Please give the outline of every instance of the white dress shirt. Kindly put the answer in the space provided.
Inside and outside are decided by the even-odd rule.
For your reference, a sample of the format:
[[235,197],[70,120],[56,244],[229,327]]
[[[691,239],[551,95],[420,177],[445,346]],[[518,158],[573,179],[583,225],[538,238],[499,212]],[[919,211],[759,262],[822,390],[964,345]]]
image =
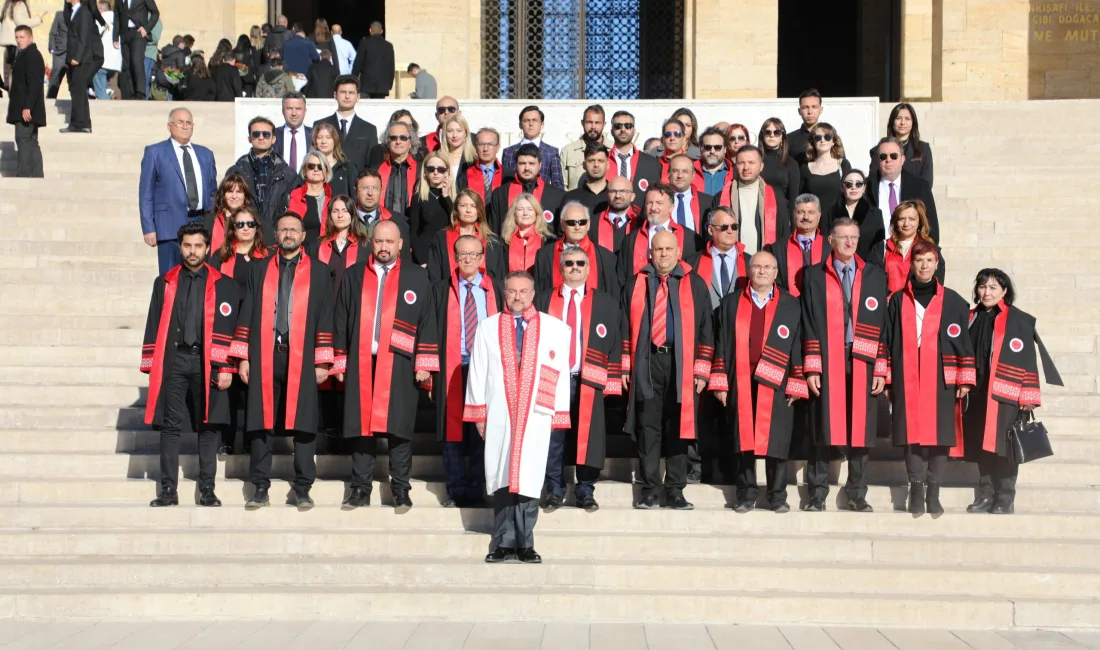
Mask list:
[[[926,308],[918,301],[914,301],[915,307],[916,342],[918,350],[920,348],[922,340],[922,331]],[[910,362],[916,363],[915,360]]]
[[[193,145],[188,143],[188,150],[192,163],[196,182],[197,194],[199,198],[199,209],[203,209],[203,190],[202,175],[197,154]],[[183,160],[183,152],[182,145],[175,140],[170,138],[184,184],[186,190],[186,175]]]
[[[378,295],[377,298],[378,302],[383,300],[383,295],[382,278],[384,270],[388,270],[392,271],[393,263],[388,265],[384,265],[374,262],[373,267],[377,277],[378,286],[377,291]],[[378,355],[380,331],[375,331],[372,343],[372,355]],[[387,281],[391,280],[387,276]],[[377,302],[375,308],[377,311]],[[374,314],[372,312],[372,319]]]
[[750,185],[736,185],[736,196],[738,201],[740,220],[740,228],[739,233],[740,241],[745,245],[745,250],[750,256],[758,252],[760,245],[760,236],[757,226],[758,207],[760,198],[760,188],[758,184],[762,181],[758,180]]
[[305,133],[305,123],[297,128],[297,132],[292,139],[297,141],[297,149],[296,147],[297,159],[292,160],[290,156],[292,135],[291,137],[291,127],[284,125],[283,144],[283,150],[280,154],[290,169],[296,173],[300,169],[302,162],[309,150],[309,145],[306,140]]
[[[725,257],[727,269],[727,278],[729,282],[729,288],[733,288],[737,270],[737,248],[732,248],[723,253],[713,246],[711,246],[711,254],[713,262],[713,270],[714,280],[721,281],[721,265],[723,256]],[[721,284],[715,286],[719,293],[721,292]]]
[[[632,146],[625,162],[626,176],[633,183],[632,172],[632,161],[635,154],[635,150]],[[613,148],[611,152],[618,167],[616,174],[616,176],[621,176],[624,162],[620,157],[621,153],[617,149]]]
[[[128,27],[131,29],[137,28],[135,24],[132,20],[128,20]],[[132,0],[125,0],[128,9],[132,9]],[[128,13],[129,16],[129,12]]]
[[683,196],[682,201],[684,205],[685,219],[685,227],[695,231],[695,221],[692,206],[693,193],[690,187],[682,192],[675,192],[674,197],[672,215],[673,222],[678,220],[680,197]]
[[[881,211],[884,223],[884,227],[887,238],[891,237],[892,233],[891,221],[892,215],[889,205],[890,188],[891,182],[881,177],[878,188],[878,207]],[[900,176],[892,182],[895,190],[897,201],[900,205],[901,199],[901,180]]]
[[562,291],[564,312],[561,316],[562,322],[568,323],[569,309],[576,309],[576,329],[574,333],[572,345],[576,353],[576,362],[570,369],[571,374],[579,374],[584,354],[581,344],[583,328],[581,303],[585,294],[585,285],[575,289],[563,284]]
[[656,226],[650,224],[649,229],[649,236],[647,239],[648,247],[651,251],[653,237],[659,232],[673,230],[671,229],[672,219],[664,223]]
[[763,309],[774,296],[774,286],[767,295],[762,296],[753,289],[750,289],[750,296],[754,303],[758,308]]

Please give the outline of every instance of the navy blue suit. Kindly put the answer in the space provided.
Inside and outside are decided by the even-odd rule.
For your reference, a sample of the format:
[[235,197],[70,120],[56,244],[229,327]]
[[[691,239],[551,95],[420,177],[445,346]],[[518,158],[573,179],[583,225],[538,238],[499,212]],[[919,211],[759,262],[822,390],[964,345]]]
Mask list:
[[176,156],[171,140],[167,139],[146,147],[142,158],[139,185],[139,212],[143,234],[156,233],[160,274],[183,262],[176,242],[178,229],[188,222],[201,220],[204,213],[214,208],[214,199],[218,185],[215,159],[211,150],[193,143],[189,145],[195,164],[195,171],[201,182],[200,207],[193,211],[189,209],[184,173]]

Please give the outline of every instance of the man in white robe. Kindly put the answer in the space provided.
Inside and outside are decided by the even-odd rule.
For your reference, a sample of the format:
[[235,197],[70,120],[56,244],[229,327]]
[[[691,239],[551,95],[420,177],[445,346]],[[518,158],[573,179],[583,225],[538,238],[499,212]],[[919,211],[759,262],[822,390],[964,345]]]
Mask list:
[[509,310],[483,320],[478,327],[470,360],[463,421],[476,423],[478,432],[485,438],[485,468],[487,489],[494,495],[495,529],[485,561],[491,563],[512,560],[538,564],[542,559],[534,549],[533,530],[538,514],[538,500],[542,491],[552,428],[570,428],[569,326],[559,320],[538,312],[532,305],[535,293],[533,276],[520,270],[506,275],[504,298]]

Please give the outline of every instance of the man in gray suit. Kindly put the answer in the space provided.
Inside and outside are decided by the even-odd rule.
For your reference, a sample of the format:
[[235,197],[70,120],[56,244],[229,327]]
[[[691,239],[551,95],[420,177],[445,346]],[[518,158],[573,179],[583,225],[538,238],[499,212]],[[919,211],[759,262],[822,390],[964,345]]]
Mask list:
[[432,75],[415,63],[410,63],[407,69],[408,73],[415,78],[415,91],[408,96],[414,99],[437,99],[437,84],[436,79]]
[[68,27],[65,21],[63,11],[57,11],[48,35],[48,50],[52,56],[51,74],[47,94],[47,99],[56,99],[58,94],[63,75],[66,74],[66,61],[65,57],[67,46]]

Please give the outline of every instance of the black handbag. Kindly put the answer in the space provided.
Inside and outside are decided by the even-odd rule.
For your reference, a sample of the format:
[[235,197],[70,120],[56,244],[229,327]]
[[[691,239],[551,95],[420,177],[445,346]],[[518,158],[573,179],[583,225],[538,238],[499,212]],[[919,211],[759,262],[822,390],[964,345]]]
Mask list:
[[1041,422],[1034,421],[1032,411],[1021,411],[1008,432],[1009,455],[1017,464],[1021,464],[1052,456],[1053,453],[1047,430]]

